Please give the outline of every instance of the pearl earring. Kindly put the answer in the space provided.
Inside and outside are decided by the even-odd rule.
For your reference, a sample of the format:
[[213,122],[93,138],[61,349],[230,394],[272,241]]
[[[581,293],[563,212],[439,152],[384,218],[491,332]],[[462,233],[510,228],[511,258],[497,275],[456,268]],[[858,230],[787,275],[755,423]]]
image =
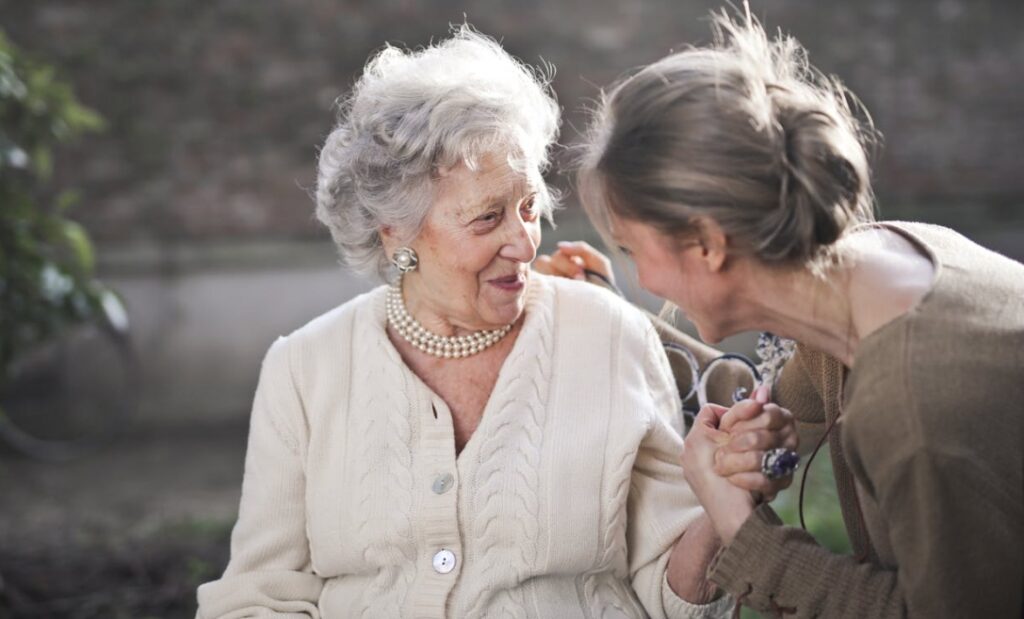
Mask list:
[[399,247],[393,254],[391,260],[392,264],[403,274],[413,271],[418,267],[418,256],[412,248],[406,247]]

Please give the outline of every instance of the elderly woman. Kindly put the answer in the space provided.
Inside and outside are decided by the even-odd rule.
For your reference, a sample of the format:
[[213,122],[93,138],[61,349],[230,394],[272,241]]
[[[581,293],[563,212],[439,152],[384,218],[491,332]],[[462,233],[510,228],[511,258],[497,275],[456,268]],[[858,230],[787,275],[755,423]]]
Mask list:
[[[394,282],[348,302],[274,343],[264,361],[252,414],[239,518],[232,535],[232,557],[222,579],[199,587],[199,618],[264,616],[313,617],[707,617],[727,612],[732,603],[705,582],[704,571],[719,543],[682,474],[682,440],[671,424],[681,407],[668,364],[650,324],[640,312],[597,287],[530,273],[540,238],[540,218],[551,214],[553,199],[541,176],[558,126],[558,109],[542,76],[513,60],[494,42],[465,28],[439,44],[414,52],[387,47],[369,62],[320,154],[316,213],[331,231],[345,263],[358,271],[394,275]],[[793,444],[792,426],[773,433],[773,442]]]
[[[1024,588],[1024,508],[1021,441],[1024,418],[1024,267],[941,227],[916,223],[873,222],[869,170],[861,138],[868,132],[852,115],[846,90],[808,68],[804,52],[792,38],[770,39],[749,15],[740,20],[718,15],[716,45],[671,54],[611,88],[598,113],[579,177],[586,207],[605,236],[634,259],[642,286],[681,307],[709,343],[743,330],[767,330],[799,341],[798,353],[787,365],[774,396],[798,418],[827,427],[843,514],[857,556],[832,555],[802,530],[784,526],[768,505],[759,505],[725,478],[744,473],[752,457],[720,445],[720,431],[750,423],[741,416],[710,409],[702,412],[686,440],[685,472],[726,546],[709,571],[712,580],[756,608],[799,617],[1021,617]],[[582,245],[567,245],[543,266],[578,278],[584,265],[600,268],[601,258]]]

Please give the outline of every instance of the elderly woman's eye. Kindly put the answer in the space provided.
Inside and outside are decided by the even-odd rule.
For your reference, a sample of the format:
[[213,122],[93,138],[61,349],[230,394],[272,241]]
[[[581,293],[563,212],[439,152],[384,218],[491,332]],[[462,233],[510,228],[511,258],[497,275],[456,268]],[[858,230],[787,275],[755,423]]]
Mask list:
[[524,215],[524,219],[528,221],[532,221],[537,218],[539,212],[539,208],[535,197],[531,197],[523,203],[521,209]]
[[633,255],[631,251],[627,247],[620,245],[617,248],[618,251],[624,255],[628,257],[632,257]]
[[481,215],[474,220],[473,219],[474,223],[489,224],[493,224],[501,219],[501,212],[496,210],[490,211]]

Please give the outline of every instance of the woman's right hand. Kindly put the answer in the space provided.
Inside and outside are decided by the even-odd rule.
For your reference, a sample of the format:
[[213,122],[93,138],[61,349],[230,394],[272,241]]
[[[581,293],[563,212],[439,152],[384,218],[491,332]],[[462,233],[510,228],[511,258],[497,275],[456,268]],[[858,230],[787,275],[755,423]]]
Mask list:
[[614,283],[614,276],[609,258],[584,241],[562,241],[557,244],[558,249],[550,255],[538,255],[533,268],[541,273],[573,279],[586,280],[585,270],[594,271]]
[[722,446],[729,441],[730,435],[720,428],[721,421],[728,411],[725,407],[708,403],[701,409],[685,439],[682,461],[685,478],[709,517],[719,537],[725,545],[730,544],[738,530],[753,511],[755,504],[752,494],[719,475],[715,469],[716,456]]

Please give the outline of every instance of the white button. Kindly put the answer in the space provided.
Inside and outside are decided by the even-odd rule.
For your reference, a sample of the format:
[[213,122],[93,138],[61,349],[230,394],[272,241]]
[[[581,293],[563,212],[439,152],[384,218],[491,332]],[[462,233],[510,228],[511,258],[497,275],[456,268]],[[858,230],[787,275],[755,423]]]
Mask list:
[[435,494],[443,494],[449,490],[453,485],[454,479],[453,475],[448,472],[437,477],[433,483],[432,489]]
[[433,558],[433,566],[436,572],[443,574],[448,574],[455,568],[456,562],[456,556],[451,550],[443,549],[436,553]]

